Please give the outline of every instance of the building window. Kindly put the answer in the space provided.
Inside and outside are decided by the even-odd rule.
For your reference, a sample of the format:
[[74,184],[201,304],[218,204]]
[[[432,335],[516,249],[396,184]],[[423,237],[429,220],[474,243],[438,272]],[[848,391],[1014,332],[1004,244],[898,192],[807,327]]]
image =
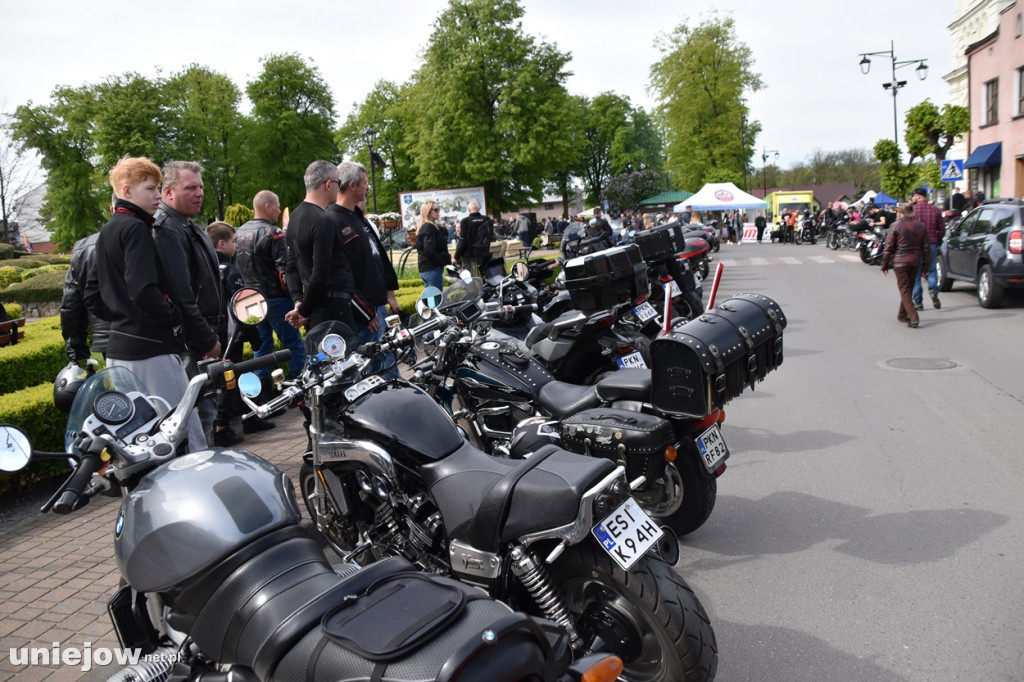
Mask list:
[[1024,67],[1021,67],[1016,70],[1016,83],[1015,85],[1017,93],[1017,107],[1016,116],[1020,116],[1024,115]]
[[545,203],[544,206],[544,210],[548,211],[553,210],[554,210],[554,203]]
[[994,79],[984,84],[984,114],[983,125],[989,125],[997,123],[998,119],[997,115],[998,109],[998,79]]

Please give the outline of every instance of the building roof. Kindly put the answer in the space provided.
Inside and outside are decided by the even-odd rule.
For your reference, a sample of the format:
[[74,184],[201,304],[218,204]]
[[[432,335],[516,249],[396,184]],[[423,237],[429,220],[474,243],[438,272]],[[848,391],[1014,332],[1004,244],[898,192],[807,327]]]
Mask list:
[[693,192],[679,191],[668,191],[643,200],[639,203],[643,206],[649,206],[667,204],[675,204],[683,202],[693,196]]

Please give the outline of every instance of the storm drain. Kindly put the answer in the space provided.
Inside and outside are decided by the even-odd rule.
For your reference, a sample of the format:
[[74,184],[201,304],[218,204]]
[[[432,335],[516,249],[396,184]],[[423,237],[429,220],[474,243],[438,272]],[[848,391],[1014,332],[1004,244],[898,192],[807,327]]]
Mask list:
[[914,371],[925,371],[946,370],[958,367],[957,363],[947,359],[935,358],[907,357],[909,358],[896,358],[885,361],[885,365],[894,369]]

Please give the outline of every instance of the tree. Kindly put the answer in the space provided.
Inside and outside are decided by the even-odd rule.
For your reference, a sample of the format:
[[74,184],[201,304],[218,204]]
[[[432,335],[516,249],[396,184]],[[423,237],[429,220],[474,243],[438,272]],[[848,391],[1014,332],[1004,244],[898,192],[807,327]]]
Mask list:
[[415,117],[410,115],[409,150],[417,168],[417,184],[421,187],[484,185],[491,212],[512,209],[541,194],[555,160],[564,159],[570,145],[565,123],[569,98],[564,86],[569,55],[524,33],[520,20],[524,12],[516,0],[453,0],[435,21],[422,66],[413,77],[408,104]]
[[883,139],[877,142],[874,149],[874,156],[880,162],[881,184],[882,191],[897,199],[904,198],[913,188],[919,178],[920,170],[912,163],[903,163],[898,145],[893,140]]
[[905,120],[906,127],[905,138],[912,159],[934,155],[936,163],[941,164],[949,150],[962,135],[970,130],[970,111],[964,106],[945,104],[941,110],[928,99],[906,111]]
[[0,243],[14,243],[18,236],[11,224],[18,212],[19,200],[31,187],[34,182],[34,174],[23,147],[14,141],[12,134],[11,123],[6,115],[0,125]]
[[92,163],[97,154],[93,136],[93,122],[97,109],[94,88],[84,86],[79,88],[59,87],[53,92],[51,104],[35,106],[30,102],[17,108],[13,118],[14,138],[40,154],[42,167],[47,173],[47,192],[40,214],[52,235],[51,239],[65,250],[69,250],[75,241],[98,230],[104,221],[104,207],[110,204],[109,188],[102,190],[103,176]]
[[624,170],[626,152],[625,148],[628,144],[629,120],[632,109],[629,100],[609,92],[596,95],[586,107],[586,115],[583,131],[584,143],[580,165],[580,174],[583,180],[587,204],[597,203],[604,194],[605,186],[614,173],[612,168],[613,150],[618,135],[620,156],[617,173]]
[[623,173],[612,178],[609,182],[603,197],[608,199],[610,208],[618,210],[634,210],[638,208],[641,201],[664,191],[662,176],[652,168],[640,171]]
[[163,84],[159,81],[152,81],[136,73],[127,73],[120,76],[114,76],[99,84],[90,87],[94,104],[91,137],[95,144],[96,164],[101,171],[110,171],[123,156],[144,157],[152,159],[159,165],[168,160],[170,132],[167,123],[167,109],[164,99]]
[[[744,94],[762,88],[760,76],[753,72],[753,59],[749,47],[735,40],[735,22],[731,17],[720,19],[715,15],[692,28],[684,22],[656,42],[664,56],[651,67],[651,89],[656,93],[659,103],[658,112],[666,132],[667,152],[666,168],[671,172],[674,187],[694,191],[709,181],[742,181],[744,167],[750,164],[759,123],[749,120]],[[745,127],[749,143],[744,147],[741,131]]]
[[860,192],[879,187],[880,180],[878,163],[873,160],[871,153],[865,149],[851,149],[826,152],[817,148],[807,160],[779,173],[776,183],[768,183],[772,186],[789,186],[815,184],[853,183]]
[[[164,88],[168,110],[168,121],[174,132],[172,154],[176,159],[197,161],[204,166],[205,195],[202,210],[203,215],[215,214],[219,219],[225,215],[225,207],[234,202],[234,189],[242,162],[242,118],[238,109],[241,96],[239,88],[226,76],[195,64],[169,78]],[[248,199],[253,196],[253,192],[243,198]]]
[[653,117],[641,107],[630,111],[628,126],[621,128],[616,132],[611,151],[612,159],[612,172],[616,174],[647,169],[652,169],[660,172],[663,165],[663,139]]
[[[377,82],[363,102],[355,107],[335,136],[336,143],[346,157],[364,164],[370,173],[369,151],[364,136],[366,129],[374,129],[377,134],[374,144],[375,150],[386,164],[375,164],[377,205],[378,212],[398,211],[398,193],[416,187],[417,167],[409,153],[406,141],[406,131],[410,124],[409,117],[411,113],[406,105],[408,97],[408,86],[400,86],[385,79]],[[372,194],[368,199],[368,206],[373,207]]]
[[250,152],[243,176],[262,178],[263,189],[270,189],[277,193],[283,207],[298,205],[305,195],[303,176],[306,168],[312,161],[320,159],[337,161],[338,153],[333,134],[334,102],[330,90],[315,66],[308,64],[297,54],[269,55],[262,59],[263,69],[261,74],[247,84],[246,91],[252,105],[252,122],[246,131]]

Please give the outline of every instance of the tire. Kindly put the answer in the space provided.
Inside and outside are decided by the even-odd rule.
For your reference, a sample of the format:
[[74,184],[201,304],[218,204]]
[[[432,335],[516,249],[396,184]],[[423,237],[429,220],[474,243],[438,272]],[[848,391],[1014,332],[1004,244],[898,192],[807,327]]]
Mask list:
[[703,280],[707,280],[710,272],[710,268],[708,260],[706,258],[701,261],[700,268],[700,273]]
[[[667,525],[678,536],[684,536],[700,528],[710,516],[715,506],[717,498],[717,479],[703,474],[699,469],[698,454],[684,447],[674,463],[680,484],[680,489],[675,491],[675,495],[682,495],[682,503],[676,511],[666,514],[658,512],[657,505],[658,500],[652,497],[645,496],[642,490],[635,491],[634,496],[645,511],[661,525]],[[659,481],[665,481],[663,476]]]
[[940,253],[936,260],[936,268],[938,280],[938,284],[940,292],[947,292],[951,291],[953,284],[953,280],[945,276],[945,267]]
[[796,245],[800,245],[804,242],[803,233],[802,231],[796,235],[795,240]]
[[718,655],[716,638],[705,610],[691,589],[672,567],[653,557],[642,557],[629,572],[623,571],[592,538],[569,548],[549,569],[553,581],[560,589],[567,608],[574,614],[581,633],[590,640],[600,635],[607,646],[624,661],[624,670],[619,679],[640,682],[706,682],[714,679],[717,669]]
[[826,239],[826,246],[834,250],[838,250],[838,238],[835,232],[831,232]]
[[977,283],[977,293],[979,304],[984,308],[997,308],[1001,305],[1004,293],[1004,289],[995,279],[993,269],[990,264],[984,264],[979,272]]
[[867,245],[863,245],[859,250],[860,259],[864,264],[871,265],[871,260],[868,251]]

